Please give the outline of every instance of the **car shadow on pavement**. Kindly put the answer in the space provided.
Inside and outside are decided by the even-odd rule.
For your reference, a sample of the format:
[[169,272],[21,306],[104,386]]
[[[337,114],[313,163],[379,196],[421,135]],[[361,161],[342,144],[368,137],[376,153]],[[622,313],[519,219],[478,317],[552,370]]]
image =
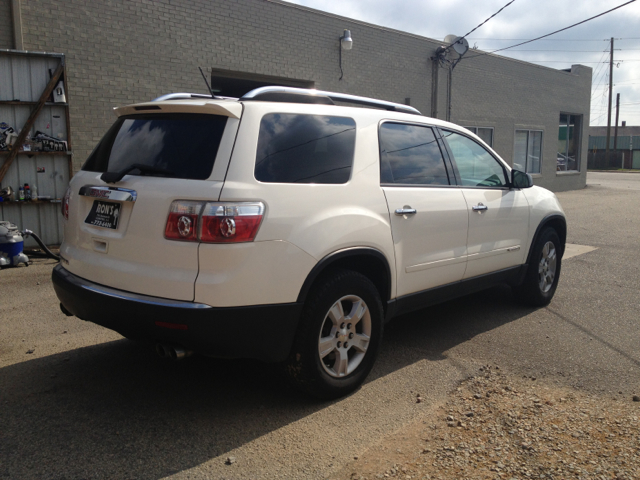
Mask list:
[[496,287],[395,318],[385,326],[384,338],[380,356],[383,360],[379,360],[369,381],[388,374],[421,360],[436,361],[447,359],[445,352],[467,341],[480,334],[494,329],[519,319],[533,312],[534,308],[525,307],[518,303],[512,295],[509,287],[505,285]]
[[[159,478],[192,468],[331,405],[314,401],[287,386],[273,366],[254,361],[222,360],[194,356],[180,363],[170,363],[158,358],[150,348],[123,339],[23,362],[0,369],[0,478]],[[445,351],[479,334],[518,319],[532,311],[516,305],[508,290],[498,288],[398,318],[388,326],[382,352],[368,382],[421,360],[436,361],[442,359]]]

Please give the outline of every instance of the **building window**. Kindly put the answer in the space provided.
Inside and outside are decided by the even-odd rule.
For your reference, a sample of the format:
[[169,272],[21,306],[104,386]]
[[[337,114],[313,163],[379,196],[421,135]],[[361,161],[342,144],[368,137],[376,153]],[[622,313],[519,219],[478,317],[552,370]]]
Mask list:
[[559,122],[557,165],[557,171],[579,171],[579,159],[580,143],[582,127],[582,115],[561,114],[561,112]]
[[513,168],[528,173],[541,173],[542,147],[542,131],[530,130],[516,130],[515,135],[515,144],[513,164]]
[[493,127],[470,127],[468,126],[463,128],[465,128],[475,134],[482,139],[485,143],[491,147],[493,147]]

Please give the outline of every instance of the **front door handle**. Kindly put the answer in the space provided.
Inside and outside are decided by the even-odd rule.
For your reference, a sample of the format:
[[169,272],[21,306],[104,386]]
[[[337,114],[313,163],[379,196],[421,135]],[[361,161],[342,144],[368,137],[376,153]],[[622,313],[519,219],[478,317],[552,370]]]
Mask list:
[[414,215],[417,213],[417,210],[408,206],[403,206],[405,207],[401,208],[395,210],[395,214],[399,216]]
[[475,205],[471,208],[475,211],[481,212],[484,211],[488,210],[488,207],[481,203],[477,204],[479,205]]

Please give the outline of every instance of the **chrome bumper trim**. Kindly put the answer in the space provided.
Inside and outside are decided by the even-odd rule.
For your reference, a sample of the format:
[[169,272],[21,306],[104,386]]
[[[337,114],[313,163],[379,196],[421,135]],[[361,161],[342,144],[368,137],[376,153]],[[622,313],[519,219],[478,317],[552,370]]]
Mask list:
[[79,195],[110,200],[135,202],[137,198],[137,192],[133,190],[116,187],[98,186],[86,185],[79,190]]

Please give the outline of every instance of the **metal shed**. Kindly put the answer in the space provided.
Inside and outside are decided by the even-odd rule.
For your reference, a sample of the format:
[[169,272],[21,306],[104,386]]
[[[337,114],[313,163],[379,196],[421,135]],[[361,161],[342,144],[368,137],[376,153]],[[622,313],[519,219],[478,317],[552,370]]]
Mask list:
[[[28,136],[21,142],[0,151],[0,188],[10,186],[17,192],[25,183],[37,187],[38,201],[0,201],[0,220],[7,220],[17,225],[20,230],[28,228],[37,233],[48,246],[62,243],[62,216],[60,211],[61,201],[65,194],[71,175],[71,156],[68,93],[63,54],[26,52],[11,50],[0,50],[0,123],[5,122],[19,135],[23,134],[24,127],[28,125]],[[62,81],[66,101],[51,101],[49,92]],[[36,140],[36,131],[67,143],[56,143],[55,147]],[[36,246],[35,241],[29,237],[26,242],[26,246]]]

